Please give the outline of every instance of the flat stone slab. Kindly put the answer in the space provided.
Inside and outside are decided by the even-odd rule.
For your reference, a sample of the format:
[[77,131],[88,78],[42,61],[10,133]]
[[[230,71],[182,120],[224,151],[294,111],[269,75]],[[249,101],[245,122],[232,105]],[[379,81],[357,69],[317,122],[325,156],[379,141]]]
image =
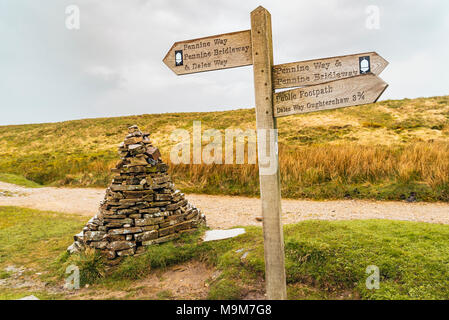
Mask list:
[[40,300],[40,299],[33,295],[31,295],[29,296],[24,297],[20,299],[17,300]]
[[206,231],[206,233],[203,240],[205,242],[225,239],[232,238],[245,233],[245,229],[241,228],[233,228],[235,229],[221,230],[212,230]]

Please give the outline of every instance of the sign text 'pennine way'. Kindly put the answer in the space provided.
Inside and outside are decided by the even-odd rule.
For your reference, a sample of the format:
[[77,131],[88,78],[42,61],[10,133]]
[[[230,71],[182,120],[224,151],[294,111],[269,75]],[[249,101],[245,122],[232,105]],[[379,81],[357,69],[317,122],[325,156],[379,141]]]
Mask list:
[[178,75],[209,71],[251,65],[252,63],[251,36],[251,30],[237,32],[219,35],[196,39],[178,42],[173,45],[163,60],[168,67]]
[[289,63],[273,66],[273,84],[275,89],[298,87],[313,85],[352,77],[370,73],[378,75],[386,68],[388,62],[375,52],[364,53],[312,60]]
[[279,117],[303,113],[367,104],[376,102],[380,96],[388,86],[383,80],[373,74],[366,74],[368,75],[359,76],[331,82],[323,84],[285,91],[274,94],[273,102],[274,106],[274,116]]

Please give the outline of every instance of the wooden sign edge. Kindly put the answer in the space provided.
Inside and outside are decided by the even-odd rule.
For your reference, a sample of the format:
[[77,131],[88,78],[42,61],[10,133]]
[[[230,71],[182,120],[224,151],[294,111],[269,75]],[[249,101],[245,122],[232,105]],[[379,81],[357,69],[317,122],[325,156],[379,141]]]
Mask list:
[[[191,74],[194,74],[192,73],[185,73],[179,74],[174,71],[167,63],[166,60],[169,56],[172,50],[177,44],[185,42],[196,41],[222,36],[232,35],[240,33],[249,32],[250,36],[250,40],[251,38],[251,29],[248,29],[244,30],[215,35],[202,37],[186,40],[178,41],[174,42],[162,60],[163,63],[174,73],[179,76]],[[234,68],[247,66],[252,65],[252,62],[247,64],[239,66],[227,67],[221,69],[230,69]],[[222,70],[220,69],[217,69],[213,70],[206,70],[195,72],[196,73],[208,72],[218,70]],[[252,46],[251,41],[250,41],[249,45]]]
[[[300,63],[305,63],[313,61],[323,60],[330,59],[343,58],[351,56],[355,56],[373,54],[377,55],[380,59],[384,61],[385,65],[381,71],[377,74],[373,73],[374,72],[366,73],[369,74],[373,74],[377,76],[378,76],[386,69],[389,64],[389,62],[379,54],[375,51],[371,51],[369,52],[359,53],[328,57],[324,58],[304,60],[298,61],[279,64],[273,66],[272,69],[272,76],[274,80],[274,68],[276,67]],[[360,74],[359,75],[351,77],[349,77],[341,79],[325,81],[318,84],[293,86],[278,88],[274,88],[277,90],[288,89],[290,90],[302,87],[308,87],[316,85],[325,84],[331,82],[362,76],[367,74]]]
[[275,105],[273,102],[273,116],[276,118],[280,118],[290,116],[300,115],[310,113],[323,111],[334,110],[343,108],[347,108],[361,106],[376,103],[378,100],[389,86],[389,84],[385,82],[382,78],[375,74],[370,72],[370,73],[365,74],[347,78],[343,79],[340,79],[314,85],[307,87],[299,87],[291,88],[287,90],[279,92],[274,93],[274,95],[279,93],[283,93],[295,90],[297,90],[305,88],[309,88],[315,86],[319,86],[324,84],[328,84],[340,81],[344,81],[349,79],[353,80],[353,79],[361,77],[365,77],[368,75],[372,75],[383,83],[384,87],[376,98],[373,102],[346,107],[341,107],[330,109],[318,110],[307,112],[292,114],[281,115],[277,115],[275,112]]
[[368,104],[373,104],[377,102],[378,100],[389,86],[390,85],[383,80],[383,79],[376,75],[376,77],[382,81],[385,85],[384,89],[380,92],[378,96],[374,102]]
[[303,60],[291,62],[282,63],[274,65],[273,68],[278,67],[284,65],[299,63],[305,63],[313,61],[322,60],[339,58],[343,58],[351,56],[366,55],[371,54],[375,54],[383,60],[385,61],[385,69],[389,64],[389,62],[379,54],[375,51],[368,51],[370,52],[365,52],[353,54],[349,54],[336,56],[325,57],[323,58],[313,59]]
[[214,71],[230,69],[238,68],[243,67],[251,66],[253,64],[251,63],[248,64],[240,65],[237,66],[225,67],[219,69],[207,70],[197,71],[189,73],[181,73],[179,74],[175,72],[175,71],[170,68],[169,68],[175,75],[180,76],[186,76],[200,73],[204,73]]

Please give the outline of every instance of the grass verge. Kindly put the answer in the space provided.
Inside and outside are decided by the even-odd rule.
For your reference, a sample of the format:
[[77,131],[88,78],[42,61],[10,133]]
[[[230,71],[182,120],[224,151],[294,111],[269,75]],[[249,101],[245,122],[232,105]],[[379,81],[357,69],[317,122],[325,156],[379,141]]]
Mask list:
[[[307,221],[284,227],[288,295],[290,299],[449,299],[449,269],[446,264],[449,259],[449,226],[423,223],[376,220],[360,221]],[[102,259],[94,252],[70,256],[63,252],[70,243],[72,237],[82,226],[84,218],[56,213],[10,207],[0,207],[0,266],[2,270],[9,265],[22,266],[35,272],[47,272],[44,278],[61,279],[66,266],[73,263],[79,266],[83,284],[94,283],[88,290],[128,290],[137,282],[153,272],[192,260],[200,261],[218,270],[220,274],[209,282],[209,299],[241,299],[262,288],[264,275],[263,240],[261,227],[246,227],[246,233],[236,238],[205,243],[200,240],[203,230],[184,236],[177,241],[150,247],[143,255],[124,259],[118,266],[106,272]],[[366,289],[367,266],[376,265],[380,272],[380,290],[370,290]],[[16,298],[25,290],[0,287],[0,298]],[[159,299],[171,299],[173,295],[162,290]],[[55,296],[45,292],[38,293],[43,298],[54,298]],[[6,279],[11,275],[3,275]],[[58,298],[66,297],[62,294]]]
[[78,232],[82,228],[86,218],[74,215],[61,214],[56,212],[42,211],[16,207],[0,207],[0,267],[2,270],[8,265],[13,265],[22,266],[26,268],[32,268],[38,271],[47,271],[53,259],[66,249],[68,244],[72,241],[74,234]]
[[[449,227],[444,225],[435,225],[423,223],[369,220],[365,221],[317,221],[303,222],[285,227],[286,268],[289,299],[449,299],[449,270],[446,263],[449,259],[449,246],[446,240],[449,236]],[[150,247],[144,255],[126,259],[105,278],[99,279],[97,283],[112,288],[116,286],[123,287],[127,283],[143,278],[157,269],[179,264],[192,259],[204,262],[220,270],[221,275],[210,283],[209,299],[243,299],[255,288],[259,287],[264,276],[263,239],[261,229],[256,227],[246,227],[247,233],[233,239],[204,243],[199,240],[201,232],[171,243]],[[380,290],[370,290],[366,289],[367,268],[373,265],[380,269]]]
[[17,185],[30,188],[35,188],[42,187],[41,185],[33,181],[29,180],[22,176],[14,174],[2,173],[0,173],[0,181]]

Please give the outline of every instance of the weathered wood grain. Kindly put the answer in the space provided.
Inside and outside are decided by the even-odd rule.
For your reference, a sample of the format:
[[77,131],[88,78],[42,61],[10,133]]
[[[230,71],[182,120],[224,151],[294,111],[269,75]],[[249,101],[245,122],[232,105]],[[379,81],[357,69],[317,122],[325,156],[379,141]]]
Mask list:
[[365,57],[369,57],[370,65],[370,72],[378,76],[388,65],[387,61],[375,52],[364,53],[304,61],[275,65],[273,68],[273,81],[275,89],[298,87],[314,85],[357,76],[363,74],[360,69],[359,58]]
[[388,86],[382,79],[373,74],[364,75],[345,79],[308,87],[294,89],[277,93],[274,96],[274,113],[275,117],[279,117],[291,115],[352,106],[367,104],[376,102],[380,96]]
[[[178,75],[217,70],[250,65],[252,64],[251,30],[235,32],[178,42],[173,45],[163,60],[168,67]],[[178,61],[176,56],[178,53]]]
[[[273,90],[271,69],[273,64],[273,55],[271,21],[271,15],[266,9],[260,6],[251,13],[251,28],[253,52],[253,63],[256,109],[256,122],[258,133],[259,169],[260,191],[262,207],[264,243],[266,291],[268,299],[286,299],[286,281],[284,257],[284,243],[281,216],[281,203],[280,180],[277,140],[277,127],[276,120],[273,116]],[[261,152],[266,155],[271,154],[269,164],[261,163]],[[268,135],[267,141],[274,139],[273,143],[261,144],[260,135]],[[261,148],[268,148],[262,151]]]

